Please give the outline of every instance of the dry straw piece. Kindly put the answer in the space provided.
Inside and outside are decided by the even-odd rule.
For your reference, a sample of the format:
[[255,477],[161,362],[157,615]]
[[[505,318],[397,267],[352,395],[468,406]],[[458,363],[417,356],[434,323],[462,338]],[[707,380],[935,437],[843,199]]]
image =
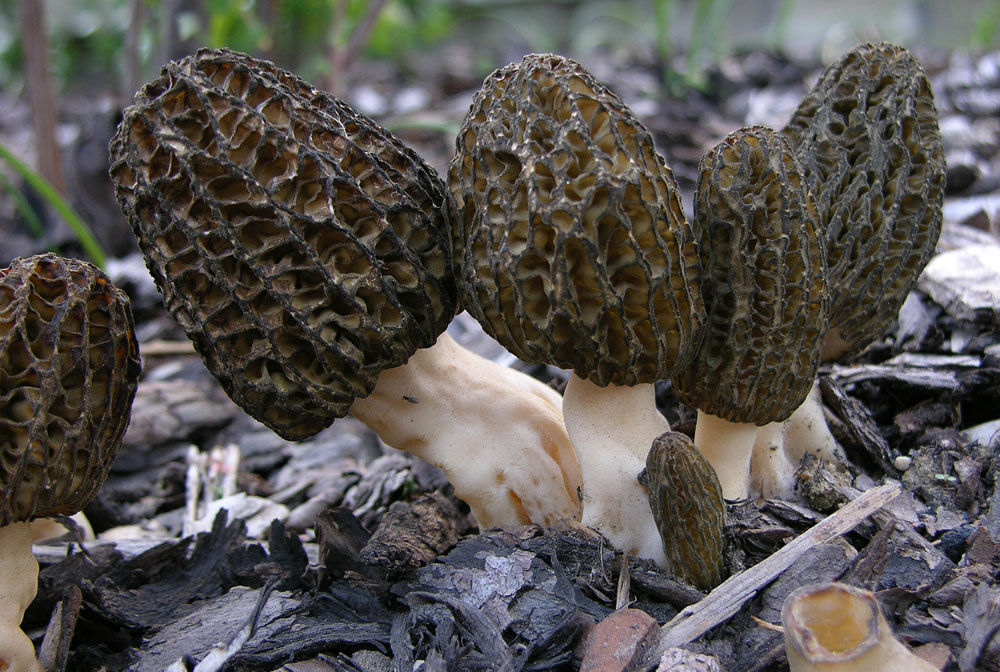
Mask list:
[[794,149],[816,201],[819,223],[825,237],[831,297],[830,333],[824,358],[830,359],[862,349],[886,330],[931,256],[940,232],[946,167],[937,114],[929,81],[917,60],[904,48],[888,43],[859,45],[829,66],[799,106],[782,132]]
[[416,349],[432,345],[457,310],[443,182],[419,157],[371,120],[270,63],[225,50],[206,50],[164,67],[159,78],[139,91],[111,143],[112,175],[118,199],[131,224],[169,311],[186,331],[213,374],[242,409],[288,440],[309,437],[346,413],[354,399],[370,393],[381,370],[403,364]]

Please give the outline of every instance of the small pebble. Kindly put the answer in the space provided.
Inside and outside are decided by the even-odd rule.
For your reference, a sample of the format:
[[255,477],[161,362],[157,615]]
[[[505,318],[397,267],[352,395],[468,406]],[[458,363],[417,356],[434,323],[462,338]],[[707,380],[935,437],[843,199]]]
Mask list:
[[895,468],[901,471],[906,471],[911,466],[912,462],[912,458],[907,455],[900,455],[895,458],[893,462]]

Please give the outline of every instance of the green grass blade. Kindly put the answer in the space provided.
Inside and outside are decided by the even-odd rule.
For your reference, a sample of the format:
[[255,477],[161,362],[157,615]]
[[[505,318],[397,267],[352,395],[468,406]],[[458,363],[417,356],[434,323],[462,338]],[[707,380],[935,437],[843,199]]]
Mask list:
[[16,209],[21,215],[32,237],[36,239],[42,238],[44,234],[44,230],[41,222],[38,217],[37,213],[18,188],[13,185],[3,174],[0,174],[0,187],[14,200]]
[[32,188],[55,209],[73,231],[84,250],[94,264],[103,269],[106,265],[107,256],[89,228],[67,202],[49,182],[14,155],[4,145],[0,144],[0,157],[15,169]]

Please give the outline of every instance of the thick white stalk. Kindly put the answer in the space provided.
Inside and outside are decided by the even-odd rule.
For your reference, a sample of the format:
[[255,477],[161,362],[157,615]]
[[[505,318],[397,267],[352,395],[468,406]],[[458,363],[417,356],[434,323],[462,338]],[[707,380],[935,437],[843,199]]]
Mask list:
[[723,497],[728,500],[746,499],[750,494],[750,463],[758,428],[755,424],[731,422],[698,410],[694,442],[715,469],[723,490]]
[[0,528],[0,669],[10,672],[44,672],[38,662],[32,642],[21,629],[20,625],[25,611],[35,596],[37,588],[38,565],[32,553],[31,530],[29,523],[17,522]]
[[843,450],[830,432],[824,416],[821,394],[817,381],[801,406],[784,422],[784,438],[785,450],[790,460],[797,465],[805,453],[810,453],[842,469],[847,463]]
[[579,520],[581,509],[577,493],[581,481],[579,467],[561,415],[561,395],[532,377],[479,356],[457,344],[449,335],[443,333],[432,347],[418,350],[405,365],[382,372],[372,394],[353,403],[350,413],[374,430],[387,445],[416,455],[445,471],[458,496],[469,505],[481,529],[530,523],[550,525]]
[[637,481],[654,439],[670,429],[669,423],[656,408],[653,384],[645,384],[628,387],[610,385],[602,388],[572,373],[563,396],[563,417],[578,458],[583,478],[583,524],[596,529],[620,550],[652,560],[662,567],[666,567],[666,561],[657,527],[650,508],[647,490]]
[[794,474],[799,463],[790,460],[785,447],[785,423],[776,422],[758,428],[751,459],[750,470],[750,495],[798,502],[802,497],[796,492]]

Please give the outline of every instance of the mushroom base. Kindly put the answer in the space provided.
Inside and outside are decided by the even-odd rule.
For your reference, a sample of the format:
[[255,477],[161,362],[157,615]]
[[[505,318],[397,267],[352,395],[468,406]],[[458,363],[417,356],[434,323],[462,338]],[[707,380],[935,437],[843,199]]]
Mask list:
[[786,600],[782,610],[786,653],[790,672],[937,672],[937,668],[917,656],[895,638],[879,607],[876,599],[871,592],[840,583],[828,583],[800,588],[792,592]]
[[653,384],[642,384],[628,387],[611,385],[602,387],[571,373],[563,398],[563,414],[583,475],[583,524],[597,530],[617,548],[637,556],[650,559],[666,569],[668,563],[661,544],[659,531],[650,509],[647,490],[637,478],[646,466],[646,458],[654,440],[670,429],[669,423],[656,408]]
[[9,672],[44,672],[37,660],[33,643],[19,627],[24,613],[34,598],[37,590],[38,565],[32,553],[31,528],[28,522],[18,522],[0,528],[0,668]]
[[694,443],[714,468],[721,484],[724,498],[728,500],[746,499],[750,494],[750,475],[751,459],[759,428],[755,424],[732,422],[699,410],[697,416]]
[[579,520],[581,511],[577,490],[581,483],[580,470],[560,412],[561,400],[557,392],[529,376],[479,356],[462,347],[445,332],[431,348],[420,349],[402,366],[382,371],[372,394],[353,403],[350,414],[373,429],[387,445],[419,457],[444,470],[455,490],[455,494],[469,505],[481,529],[532,523],[550,526]]

